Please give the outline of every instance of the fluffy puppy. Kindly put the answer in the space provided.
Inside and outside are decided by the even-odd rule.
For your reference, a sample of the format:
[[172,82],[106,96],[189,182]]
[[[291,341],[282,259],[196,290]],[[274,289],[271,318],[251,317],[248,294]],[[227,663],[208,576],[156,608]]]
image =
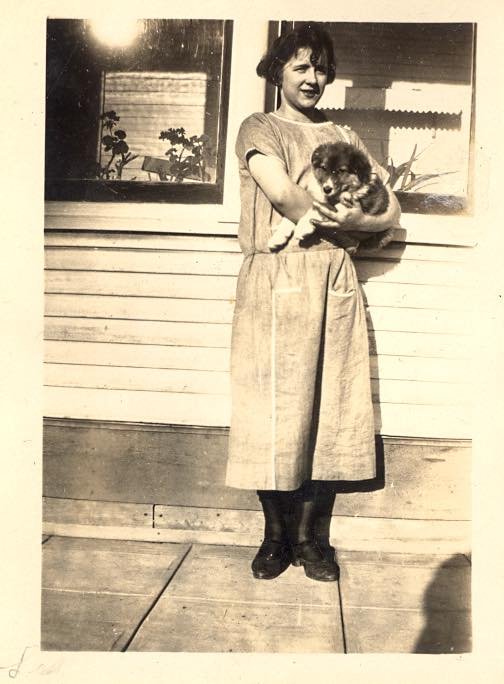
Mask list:
[[382,182],[372,171],[369,162],[363,153],[356,147],[344,142],[338,142],[320,145],[314,150],[311,160],[313,174],[322,189],[325,200],[334,207],[338,202],[350,203],[354,200],[358,200],[362,207],[363,212],[374,215],[385,213],[389,203],[388,194]]
[[[373,173],[367,157],[357,147],[344,142],[322,144],[314,150],[311,160],[313,179],[315,183],[308,187],[316,199],[333,207],[340,203],[350,208],[359,202],[364,213],[374,215],[382,214],[388,209],[389,198],[386,188],[377,175]],[[331,231],[331,238],[351,254],[355,253],[360,243],[365,242],[366,247],[373,249],[381,248],[393,240],[394,233],[393,228],[378,232],[344,231]],[[282,220],[270,239],[268,244],[271,251],[280,248],[288,241],[292,234],[299,240],[306,238],[317,229],[309,220],[317,215],[313,214],[300,221],[294,229],[291,222]]]

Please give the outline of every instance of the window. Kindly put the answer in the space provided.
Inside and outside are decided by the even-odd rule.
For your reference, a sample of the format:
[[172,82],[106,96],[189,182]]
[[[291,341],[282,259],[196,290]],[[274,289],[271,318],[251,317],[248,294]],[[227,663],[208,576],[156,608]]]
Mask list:
[[[341,124],[347,124],[358,133],[375,159],[390,171],[392,185],[404,211],[422,213],[460,213],[468,209],[470,194],[470,147],[473,111],[475,26],[471,24],[356,23],[326,22],[325,26],[333,40],[337,62],[336,81],[326,89],[321,105],[329,118]],[[293,23],[282,22],[282,30],[288,30]]]
[[123,22],[118,11],[115,22],[103,25],[79,19],[49,19],[47,25],[46,123],[46,200],[133,201],[196,203],[221,203],[222,199],[230,64],[231,22],[216,20],[182,20],[154,19]]

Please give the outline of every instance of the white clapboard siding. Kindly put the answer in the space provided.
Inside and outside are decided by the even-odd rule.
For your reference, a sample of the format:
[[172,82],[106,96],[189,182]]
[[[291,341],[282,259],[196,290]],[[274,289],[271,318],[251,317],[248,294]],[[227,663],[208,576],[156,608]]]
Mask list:
[[[157,423],[210,426],[228,426],[230,418],[230,399],[224,395],[202,395],[183,393],[114,390],[62,387],[45,387],[45,416],[52,417]],[[412,437],[424,437],[428,428],[430,436],[444,438],[471,439],[471,426],[466,414],[459,406],[433,406],[383,403],[375,406],[375,420],[376,430],[388,435],[397,434],[400,426],[400,433]]]
[[46,339],[64,340],[138,343],[143,344],[222,347],[229,348],[231,332],[230,326],[210,323],[195,323],[156,321],[136,321],[89,319],[67,318],[50,318],[46,319]]
[[177,92],[188,92],[195,93],[204,91],[203,79],[206,78],[206,74],[198,72],[197,73],[183,72],[151,72],[144,71],[140,72],[107,72],[107,81],[114,86],[110,89],[117,93],[124,91],[131,91],[131,87],[132,79],[137,75],[141,76],[141,87],[143,92],[163,92],[167,89]]
[[220,275],[237,276],[242,260],[240,253],[225,253],[219,252],[205,253],[193,251],[159,251],[145,250],[141,252],[130,249],[118,249],[101,250],[81,248],[77,249],[47,249],[45,255],[45,269],[60,270],[113,271],[183,274]]
[[[100,232],[82,233],[59,231],[57,232],[48,232],[45,237],[46,259],[53,248],[84,248],[134,250],[138,253],[142,249],[156,254],[160,251],[191,251],[202,252],[201,237],[189,235],[170,235],[158,236],[154,234],[129,234],[121,235]],[[392,242],[379,252],[379,260],[402,260],[456,262],[470,263],[472,255],[471,248],[444,245],[400,244]],[[207,235],[204,240],[204,252],[241,253],[236,237],[213,236]],[[373,257],[373,253],[362,249],[361,257]],[[234,233],[237,227],[232,223],[228,232]],[[444,239],[446,238],[445,227],[440,227]]]
[[[162,105],[171,106],[178,106],[185,105],[188,109],[191,107],[204,107],[205,102],[206,86],[205,78],[195,82],[198,86],[191,91],[186,88],[174,90],[174,87],[179,87],[173,79],[165,86],[172,89],[161,92],[157,91],[145,92],[119,91],[112,93],[109,90],[106,102],[107,109],[110,107],[114,108],[120,105],[124,108],[123,111],[130,110],[135,112],[141,117],[141,109]],[[153,128],[157,130],[156,122],[153,122]],[[107,87],[109,84],[109,78],[107,78]],[[142,82],[138,86],[143,87]]]
[[[45,303],[45,316],[58,317],[68,317],[165,321],[178,321],[212,323],[231,323],[233,314],[234,302],[227,300],[176,299],[149,297],[128,297],[100,295],[53,294],[47,293]],[[414,309],[376,306],[367,308],[368,324],[369,328],[375,330],[400,330],[414,332],[420,332],[468,334],[467,314],[460,311],[443,311],[432,309]]]
[[385,307],[373,306],[366,309],[368,328],[375,331],[384,330],[410,332],[424,332],[436,334],[452,334],[469,335],[467,316],[465,312],[444,310],[426,309],[416,309],[393,307]]
[[45,312],[47,316],[64,316],[88,318],[102,318],[162,321],[177,321],[219,323],[230,323],[233,315],[234,302],[229,300],[176,299],[172,298],[107,296],[63,294],[47,294],[45,301]]
[[54,341],[45,339],[44,348],[44,358],[47,363],[62,363],[86,366],[122,366],[134,368],[149,368],[160,369],[167,368],[193,370],[222,371],[229,371],[229,352],[228,348],[194,347],[138,344],[99,342]]
[[[229,371],[229,353],[228,348],[191,347],[99,342],[56,341],[46,340],[44,344],[44,356],[46,363],[61,364],[71,364],[83,366],[108,366],[138,368],[171,369],[217,371]],[[400,380],[420,379],[425,382],[469,384],[467,373],[467,361],[462,359],[435,358],[412,356],[404,356],[370,355],[370,372],[372,378]]]
[[370,370],[371,378],[401,380],[420,379],[425,382],[465,383],[469,384],[466,361],[459,359],[417,357],[379,355],[370,355]]
[[234,300],[236,284],[236,277],[228,276],[200,275],[177,275],[153,273],[142,273],[102,272],[98,275],[94,272],[78,271],[63,271],[46,271],[46,292],[119,295],[209,299],[223,299]]
[[[46,293],[56,293],[176,298],[189,299],[224,299],[233,302],[236,288],[236,278],[231,276],[167,274],[152,273],[104,272],[68,271],[56,271],[47,270],[46,275]],[[377,279],[363,284],[366,304],[382,306],[384,301],[389,306],[402,306],[410,308],[429,308],[467,311],[471,309],[471,294],[460,288],[418,284],[381,282]]]
[[210,426],[224,426],[229,425],[230,412],[229,397],[224,395],[207,395],[186,393],[115,390],[105,390],[84,388],[54,387],[46,387],[44,414],[48,417],[53,417],[155,423]]
[[[144,344],[220,347],[230,347],[231,335],[231,326],[227,324],[195,323],[164,321],[140,321],[91,319],[48,317],[46,321],[46,339],[61,340],[137,343]],[[438,358],[468,358],[470,351],[470,338],[447,334],[440,334],[379,330],[369,332],[370,349],[372,353],[411,356],[424,356]]]
[[[184,392],[196,394],[230,395],[229,373],[223,372],[192,370],[145,368],[132,368],[109,366],[83,366],[68,364],[53,364],[45,363],[44,382],[46,386],[73,387],[162,392]],[[470,397],[470,386],[466,384],[452,384],[433,382],[421,382],[409,380],[388,380],[381,378],[372,380],[373,400],[388,403],[422,404],[427,405],[468,404]]]
[[[185,251],[144,252],[138,253],[133,250],[112,250],[102,251],[82,249],[46,249],[46,269],[55,271],[66,270],[113,272],[208,275],[237,276],[242,260],[240,254],[218,253],[208,253]],[[391,282],[438,285],[451,287],[456,286],[466,289],[470,287],[467,264],[452,263],[448,266],[443,262],[428,263],[409,260],[401,261],[361,259],[355,263],[360,282],[374,281],[382,283]]]
[[67,364],[45,364],[44,384],[48,386],[83,387],[102,389],[117,389],[162,392],[186,392],[194,394],[209,394],[230,396],[229,373],[224,372],[201,370],[141,368],[106,366],[83,366]]
[[[46,242],[45,411],[46,416],[223,426],[229,425],[229,351],[236,279],[242,258],[235,238],[180,235],[140,235],[48,233]],[[371,357],[370,366],[377,429],[384,434],[419,437],[470,438],[469,406],[471,389],[467,379],[471,345],[471,251],[465,248],[394,243],[377,255],[364,254],[355,261],[366,304]]]
[[463,291],[456,288],[445,288],[428,284],[418,285],[403,283],[385,283],[370,281],[362,285],[365,302],[370,306],[381,306],[415,308],[422,309],[453,310],[468,312],[472,309],[472,296],[467,291]]
[[408,380],[388,380],[380,378],[371,380],[373,399],[375,403],[401,403],[413,405],[419,404],[432,406],[457,405],[470,406],[472,388],[466,384],[453,384],[430,382],[420,382]]

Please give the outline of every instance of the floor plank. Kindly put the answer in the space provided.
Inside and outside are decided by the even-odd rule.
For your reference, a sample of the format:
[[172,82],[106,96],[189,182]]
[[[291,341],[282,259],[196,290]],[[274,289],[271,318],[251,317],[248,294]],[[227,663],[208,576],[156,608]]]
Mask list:
[[76,539],[53,536],[43,547],[42,566],[42,623],[41,646],[43,650],[94,650],[98,651],[121,650],[127,643],[134,631],[180,564],[189,547],[181,544],[163,544],[95,539]]
[[222,601],[195,600],[186,598],[163,596],[129,647],[129,651],[197,652],[314,653],[343,653],[341,635],[335,630],[335,622],[339,618],[337,609],[317,607],[252,603],[241,604]]
[[471,651],[471,636],[470,563],[464,555],[456,554],[450,557],[344,551],[339,554],[341,569],[341,590],[347,651],[351,653],[455,653]]
[[318,583],[305,578],[302,568],[291,567],[273,582],[254,580],[249,569],[256,548],[179,544],[57,537],[52,535],[43,545],[42,650],[108,651],[117,650],[184,652],[338,652],[361,653],[459,653],[471,651],[470,559],[463,554],[443,555],[360,550],[338,550],[341,573],[340,583]]
[[255,580],[250,573],[250,564],[256,548],[194,545],[180,569],[130,644],[129,650],[146,651],[246,652],[343,652],[343,636],[337,583],[317,583],[306,578],[302,569],[291,567],[279,577],[272,581]]
[[79,592],[73,593],[49,589],[42,589],[42,621],[41,650],[74,651],[121,651],[128,641],[135,628],[149,607],[149,600],[145,597],[121,595],[109,595]]

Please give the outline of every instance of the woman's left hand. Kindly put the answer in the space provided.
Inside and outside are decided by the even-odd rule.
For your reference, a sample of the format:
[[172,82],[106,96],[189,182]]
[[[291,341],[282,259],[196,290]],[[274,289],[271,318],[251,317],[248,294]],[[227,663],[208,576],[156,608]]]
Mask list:
[[338,230],[358,230],[366,221],[366,216],[362,210],[360,203],[356,202],[350,206],[340,203],[333,207],[314,201],[313,205],[316,209],[325,218],[319,219],[312,219],[312,223],[318,227],[323,228],[330,228]]

